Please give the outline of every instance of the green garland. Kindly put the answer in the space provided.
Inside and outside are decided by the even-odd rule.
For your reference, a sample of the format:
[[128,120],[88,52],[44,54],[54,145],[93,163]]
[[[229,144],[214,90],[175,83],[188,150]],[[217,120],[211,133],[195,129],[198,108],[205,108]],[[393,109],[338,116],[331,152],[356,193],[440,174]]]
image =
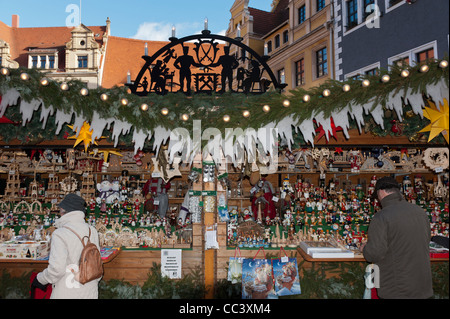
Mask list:
[[[95,110],[102,118],[113,118],[129,123],[136,129],[148,130],[161,126],[169,130],[180,127],[192,132],[193,120],[202,120],[202,127],[214,127],[223,132],[225,128],[260,128],[272,122],[278,123],[287,116],[291,116],[299,123],[306,119],[310,119],[314,112],[323,112],[325,118],[331,117],[332,112],[338,112],[350,104],[365,104],[373,98],[374,108],[378,105],[386,106],[389,94],[393,91],[403,94],[410,88],[413,93],[426,92],[426,86],[437,83],[444,78],[448,88],[449,74],[448,67],[443,68],[439,66],[440,60],[428,62],[429,72],[420,72],[420,66],[408,67],[410,74],[406,79],[400,75],[402,70],[397,66],[392,66],[391,71],[381,70],[379,75],[366,77],[360,80],[351,79],[344,82],[329,80],[320,86],[309,89],[298,88],[283,94],[273,91],[258,95],[246,95],[239,93],[211,94],[211,95],[202,94],[187,96],[182,93],[171,93],[164,96],[153,94],[146,97],[140,97],[129,93],[127,87],[116,87],[109,89],[98,88],[90,90],[88,96],[82,96],[79,91],[86,86],[83,82],[74,79],[67,82],[69,90],[65,91],[61,90],[60,83],[50,79],[45,87],[40,80],[45,78],[45,74],[35,69],[21,69],[9,70],[10,75],[0,75],[0,96],[11,89],[16,89],[24,101],[30,102],[40,98],[46,107],[52,105],[55,110],[74,110],[75,114],[83,116],[87,121],[91,121]],[[26,131],[20,126],[11,129],[11,125],[0,125],[0,135],[5,142],[15,137],[24,142],[33,144],[40,140],[61,138],[68,133],[64,128],[57,137],[54,117],[50,116],[44,130],[38,116],[33,116],[32,120],[26,124]],[[8,107],[5,116],[20,123],[22,117],[17,107]],[[121,143],[131,144],[132,134],[121,137]],[[389,75],[390,81],[386,83],[379,81],[383,75]],[[370,80],[370,85],[366,88],[360,84],[363,79]],[[345,83],[351,86],[350,91],[344,92],[342,88]],[[30,75],[28,80],[21,79],[22,72]],[[166,116],[161,113],[162,108],[167,108],[170,112]],[[250,116],[246,119],[242,113],[246,110],[250,111]],[[105,101],[100,99],[101,94],[107,94],[109,98]],[[150,107],[144,112],[140,106],[145,103]],[[302,101],[305,94],[310,96],[310,102]],[[182,114],[189,115],[189,120],[183,122]],[[125,107],[120,101],[125,98],[129,102]],[[226,114],[230,117],[229,123],[222,120]],[[263,111],[264,105],[270,106],[270,112]],[[323,92],[327,89],[331,94],[324,98]],[[351,128],[357,127],[354,121],[350,120]],[[288,108],[284,104],[285,100],[290,102]],[[405,125],[410,119],[405,118]],[[107,138],[111,135],[106,132]],[[378,135],[384,135],[382,131]]]

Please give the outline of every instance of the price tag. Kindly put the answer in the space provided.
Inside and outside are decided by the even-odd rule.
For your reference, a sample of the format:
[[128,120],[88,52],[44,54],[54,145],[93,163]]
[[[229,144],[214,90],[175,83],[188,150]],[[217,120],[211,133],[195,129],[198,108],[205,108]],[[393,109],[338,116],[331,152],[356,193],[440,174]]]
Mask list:
[[292,170],[295,169],[295,165],[293,164],[289,164],[288,168]]
[[289,258],[286,256],[285,256],[281,258],[281,262],[284,263],[289,262]]
[[279,201],[279,198],[277,196],[273,196],[272,199],[272,201],[277,202]]
[[153,178],[157,178],[161,177],[161,173],[159,172],[152,172],[152,176]]
[[153,202],[154,205],[159,205],[159,200],[154,200],[154,204]]
[[443,172],[443,168],[441,167],[436,167],[435,170],[436,173],[440,173]]

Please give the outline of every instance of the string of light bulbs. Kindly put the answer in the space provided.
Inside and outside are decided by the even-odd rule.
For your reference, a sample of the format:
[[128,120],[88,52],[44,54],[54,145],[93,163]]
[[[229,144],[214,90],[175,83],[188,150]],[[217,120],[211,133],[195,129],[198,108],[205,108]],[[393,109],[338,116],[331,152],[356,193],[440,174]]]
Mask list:
[[[58,82],[45,76],[43,76],[39,81],[42,87],[48,87],[52,81],[57,82],[61,91],[66,92],[70,90],[70,85],[66,82]],[[405,68],[400,71],[400,77],[406,79],[411,76],[411,68]],[[418,65],[418,72],[423,73],[428,73],[431,67],[427,64]],[[385,84],[391,81],[391,76],[388,74],[384,74],[380,76],[379,81]],[[19,76],[21,80],[26,82],[30,80],[30,75],[25,71],[21,71]],[[370,87],[372,84],[370,80],[366,78],[360,80],[361,87],[366,88]],[[111,96],[107,93],[99,93],[99,99],[103,102],[108,102]],[[5,77],[11,76],[11,71],[6,67],[2,67],[0,70],[0,74]],[[90,91],[88,88],[84,87],[79,90],[79,94],[83,97],[90,96]],[[352,90],[352,86],[348,83],[342,82],[342,92],[349,92]],[[326,98],[331,96],[332,92],[329,88],[325,88],[322,92],[320,97]],[[445,70],[448,66],[448,60],[442,60],[438,62],[438,67]],[[120,104],[123,106],[130,106],[130,100],[123,96],[120,100]],[[149,105],[144,102],[139,105],[141,111],[146,112],[150,109]],[[309,103],[312,97],[311,94],[304,94],[302,98],[303,103]],[[291,100],[287,98],[282,101],[282,106],[288,109],[291,105]],[[251,113],[250,110],[246,109],[242,111],[242,117],[246,119],[251,117]],[[171,112],[167,107],[163,107],[160,111],[163,116],[168,116]],[[265,113],[271,112],[271,108],[269,104],[264,104],[261,110]],[[180,117],[181,120],[185,122],[189,120],[190,115],[184,112]],[[231,121],[231,116],[227,114],[222,117],[222,120],[227,123]]]

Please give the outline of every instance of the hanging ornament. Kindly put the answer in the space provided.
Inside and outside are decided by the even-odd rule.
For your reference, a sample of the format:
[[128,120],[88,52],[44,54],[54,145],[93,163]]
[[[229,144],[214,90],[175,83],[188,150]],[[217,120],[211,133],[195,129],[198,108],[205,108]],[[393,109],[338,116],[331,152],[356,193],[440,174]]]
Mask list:
[[448,144],[449,142],[449,105],[447,99],[444,98],[443,103],[439,103],[440,107],[438,109],[435,103],[430,100],[428,100],[429,107],[425,107],[423,111],[424,116],[432,122],[418,133],[426,132],[430,132],[429,136],[428,141],[429,142],[441,133],[445,139]]
[[[87,122],[84,122],[77,135],[71,136],[66,139],[75,139],[76,141],[74,145],[74,148],[83,141],[84,144],[85,151],[86,153],[88,148],[92,142],[92,134],[93,134],[92,130],[90,126]],[[72,125],[67,126],[73,130],[74,126]],[[98,145],[97,141],[95,139],[93,144]],[[104,138],[103,136],[100,138]]]
[[401,135],[403,132],[403,128],[401,124],[399,124],[397,120],[392,120],[391,123],[392,124],[391,131],[392,132],[397,135]]

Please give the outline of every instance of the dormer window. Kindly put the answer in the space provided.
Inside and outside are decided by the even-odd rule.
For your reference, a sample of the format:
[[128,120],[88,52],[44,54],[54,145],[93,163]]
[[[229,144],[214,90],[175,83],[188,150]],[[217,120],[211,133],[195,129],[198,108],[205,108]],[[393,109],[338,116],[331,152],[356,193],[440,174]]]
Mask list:
[[36,69],[53,69],[57,68],[57,62],[58,54],[56,49],[30,49],[29,54],[28,67]]

